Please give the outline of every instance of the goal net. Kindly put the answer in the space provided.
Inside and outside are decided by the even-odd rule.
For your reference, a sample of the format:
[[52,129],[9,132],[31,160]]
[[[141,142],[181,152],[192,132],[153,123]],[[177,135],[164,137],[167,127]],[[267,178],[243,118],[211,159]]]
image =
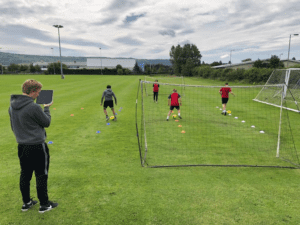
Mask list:
[[270,88],[266,85],[285,84],[283,91],[283,97],[285,104],[284,109],[290,110],[296,112],[300,112],[298,106],[300,99],[300,69],[291,69],[279,70],[279,69],[273,71],[268,80],[265,86],[261,89],[257,95],[254,100],[255,101],[275,106],[276,107],[281,107],[280,101],[281,97],[281,91],[277,91],[272,88]]
[[[185,95],[184,91],[185,91],[184,81],[184,77],[182,76],[176,76],[171,75],[167,76],[145,76],[144,79],[145,82],[149,81],[150,82],[155,82],[157,79],[158,83],[157,81],[158,84],[162,83],[171,84],[178,84],[181,86],[177,87],[177,88],[179,92],[183,95]],[[153,94],[153,84],[151,85],[144,86],[145,90],[144,91],[147,97],[148,96],[152,96]],[[160,87],[159,91],[159,95],[167,95],[169,94],[169,90],[167,90],[163,87]]]
[[[297,147],[300,143],[295,138],[298,133],[291,133],[299,125],[298,118],[283,111],[282,108],[260,103],[252,100],[262,88],[266,88],[279,95],[276,103],[281,105],[283,101],[284,84],[249,86],[234,86],[230,87],[235,96],[230,95],[226,108],[226,116],[223,112],[220,91],[221,86],[208,86],[184,85],[185,95],[181,95],[181,84],[160,83],[160,91],[164,89],[165,95],[159,97],[157,103],[147,96],[145,90],[150,90],[155,82],[140,80],[138,89],[136,105],[136,124],[140,155],[142,166],[155,167],[186,166],[244,166],[279,167],[294,168],[299,166]],[[170,110],[168,104],[168,96],[177,88],[177,93],[181,96],[182,104],[180,108],[181,120],[175,107],[167,122],[166,118]],[[172,119],[174,114],[176,118]]]

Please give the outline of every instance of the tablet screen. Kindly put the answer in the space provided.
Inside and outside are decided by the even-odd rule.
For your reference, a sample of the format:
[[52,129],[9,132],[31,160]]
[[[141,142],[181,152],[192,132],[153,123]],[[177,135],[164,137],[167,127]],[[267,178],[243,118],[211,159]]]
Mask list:
[[36,102],[38,104],[48,104],[52,102],[53,94],[53,90],[41,90],[41,92],[40,92]]

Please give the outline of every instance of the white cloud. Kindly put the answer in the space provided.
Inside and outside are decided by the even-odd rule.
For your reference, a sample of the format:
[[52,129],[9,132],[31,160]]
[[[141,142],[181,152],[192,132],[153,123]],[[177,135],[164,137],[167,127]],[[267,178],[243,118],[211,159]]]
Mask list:
[[[184,1],[172,0],[145,0],[141,1],[127,0],[112,0],[104,1],[90,0],[86,1],[76,0],[48,0],[40,1],[18,0],[2,0],[0,4],[0,18],[2,22],[0,26],[0,36],[5,38],[0,38],[0,46],[5,46],[8,53],[10,48],[19,49],[17,53],[26,53],[42,55],[46,48],[57,44],[57,30],[51,25],[58,24],[65,26],[61,31],[61,39],[64,50],[63,55],[76,54],[84,56],[98,56],[100,45],[102,49],[102,56],[113,57],[123,56],[139,58],[169,58],[169,51],[172,45],[183,44],[188,42],[196,45],[203,56],[202,60],[209,62],[217,61],[219,57],[224,58],[228,57],[230,50],[237,49],[232,56],[239,60],[247,54],[265,55],[276,54],[285,50],[287,55],[288,42],[289,34],[300,32],[299,27],[300,16],[297,1],[277,0],[251,0],[198,1],[188,0]],[[291,50],[296,58],[300,58],[300,37],[293,37]],[[135,15],[143,15],[127,23],[123,21]],[[16,25],[21,27],[16,32],[8,29],[16,29]],[[30,35],[31,30],[36,33]]]

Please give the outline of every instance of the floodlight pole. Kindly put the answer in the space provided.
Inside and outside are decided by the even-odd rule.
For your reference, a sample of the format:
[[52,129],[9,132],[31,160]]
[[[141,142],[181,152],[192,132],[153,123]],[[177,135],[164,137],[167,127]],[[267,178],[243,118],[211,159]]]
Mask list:
[[[56,62],[53,62],[53,70],[54,70],[53,74],[55,75],[55,67],[54,63]],[[51,48],[52,50],[52,56],[54,56],[53,50],[55,49]]]
[[101,66],[101,75],[103,75],[102,70],[102,61],[101,52],[101,48],[99,48],[100,50],[100,54]]
[[[292,34],[290,34],[289,40],[289,44],[288,55],[287,67],[288,69],[289,60],[290,48],[291,38]],[[293,36],[297,36],[300,34],[293,34]]]
[[60,39],[60,35],[59,28],[63,28],[63,26],[61,25],[52,25],[57,28],[58,28],[58,32],[59,42],[60,58],[61,68],[61,79],[64,79],[63,71],[62,67],[61,54],[61,48]]

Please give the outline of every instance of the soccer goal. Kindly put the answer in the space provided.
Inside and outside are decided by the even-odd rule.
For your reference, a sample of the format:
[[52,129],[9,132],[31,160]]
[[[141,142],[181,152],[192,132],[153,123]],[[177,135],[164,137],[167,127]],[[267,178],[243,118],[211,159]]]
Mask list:
[[[300,100],[300,69],[294,69],[274,70],[267,81],[265,86],[261,89],[257,95],[254,100],[255,101],[270,105],[277,107],[281,107],[281,92],[283,95],[283,99],[285,102],[283,108],[289,110],[300,113],[298,104]],[[284,84],[283,94],[281,91],[277,91],[272,88],[268,87],[268,85],[273,85],[276,84]]]
[[[161,88],[167,93],[164,97],[159,98],[158,104],[153,103],[152,99],[148,98],[144,90],[151,89],[154,82],[140,79],[136,103],[136,125],[141,164],[142,166],[153,167],[196,166],[230,166],[263,167],[298,168],[300,164],[297,149],[300,145],[299,141],[295,137],[300,134],[297,128],[300,124],[299,115],[287,110],[283,112],[282,108],[260,103],[253,100],[260,90],[267,88],[279,96],[283,96],[284,90],[284,84],[248,86],[230,86],[236,97],[230,95],[226,110],[226,115],[222,114],[222,103],[219,91],[222,86],[210,86],[184,85],[185,93],[180,110],[181,120],[178,116],[178,112],[175,108],[167,122],[167,115],[170,109],[168,105],[168,97],[174,89],[179,89],[183,84],[160,83]],[[283,97],[276,97],[279,105],[283,105]]]
[[[145,76],[144,79],[145,82],[149,81],[150,82],[155,82],[155,80],[158,80],[158,83],[177,84],[179,84],[178,90],[182,95],[183,96],[185,95],[184,91],[185,91],[184,81],[184,77],[182,76],[178,76],[171,75],[167,76]],[[144,87],[146,96],[150,96],[152,95],[153,85],[151,86],[148,85]],[[162,85],[159,90],[159,95],[165,95],[169,94],[168,90],[165,90]]]

